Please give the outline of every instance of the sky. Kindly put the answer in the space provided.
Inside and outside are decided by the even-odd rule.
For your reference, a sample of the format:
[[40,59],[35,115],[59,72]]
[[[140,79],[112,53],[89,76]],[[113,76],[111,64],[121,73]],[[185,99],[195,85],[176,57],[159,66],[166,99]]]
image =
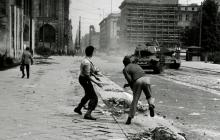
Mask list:
[[[90,25],[94,25],[96,31],[99,32],[99,24],[103,18],[108,17],[106,16],[112,12],[113,13],[120,13],[120,9],[118,8],[121,4],[123,0],[70,0],[71,4],[70,5],[70,19],[72,20],[72,24],[73,30],[72,28],[73,36],[73,40],[75,40],[76,32],[79,25],[79,18],[81,15],[81,32],[82,36],[89,32],[89,27]],[[188,4],[195,3],[200,4],[202,0],[179,0],[179,3],[182,4]],[[111,5],[112,2],[112,7]]]

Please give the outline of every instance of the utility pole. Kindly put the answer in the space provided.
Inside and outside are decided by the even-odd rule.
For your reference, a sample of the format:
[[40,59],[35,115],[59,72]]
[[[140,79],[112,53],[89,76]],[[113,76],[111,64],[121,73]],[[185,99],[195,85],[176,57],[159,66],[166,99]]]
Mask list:
[[112,13],[112,0],[111,1],[111,15]]
[[33,39],[32,34],[33,30],[32,29],[32,0],[30,0],[29,3],[29,10],[30,24],[30,45],[29,43],[30,47],[30,49],[32,56],[33,54],[33,50],[32,41],[32,37]]
[[78,39],[79,45],[78,43],[80,49],[81,47],[81,15],[79,18],[79,39],[78,37],[79,41]]
[[202,17],[203,13],[203,3],[201,1],[201,5],[200,8],[201,6],[200,17],[200,26],[199,39],[199,47],[201,47],[201,43],[202,33],[202,19],[203,15]]

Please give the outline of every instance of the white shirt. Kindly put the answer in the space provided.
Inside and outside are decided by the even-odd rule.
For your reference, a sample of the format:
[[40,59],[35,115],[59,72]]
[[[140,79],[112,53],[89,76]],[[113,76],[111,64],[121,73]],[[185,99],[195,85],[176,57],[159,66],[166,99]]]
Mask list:
[[83,76],[91,76],[91,73],[94,73],[96,70],[90,58],[89,57],[85,57],[81,62],[80,69],[80,75]]

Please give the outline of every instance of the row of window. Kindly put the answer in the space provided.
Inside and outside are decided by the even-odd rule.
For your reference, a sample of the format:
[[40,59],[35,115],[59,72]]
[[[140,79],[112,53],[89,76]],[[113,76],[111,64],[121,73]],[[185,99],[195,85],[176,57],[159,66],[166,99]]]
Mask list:
[[150,13],[144,13],[146,14],[140,13],[131,13],[127,14],[128,18],[130,15],[130,17],[134,17],[139,18],[137,17],[142,18],[166,18],[164,19],[169,18],[176,18],[177,16],[177,14],[173,13],[168,14],[170,13],[164,14]]
[[168,24],[176,24],[177,22],[177,20],[135,20],[127,19],[128,24],[159,24],[163,25]]
[[57,0],[40,0],[39,7],[39,16],[42,17],[56,17],[57,15],[56,16],[57,8]]
[[170,37],[170,35],[174,36],[178,35],[178,32],[173,32],[169,31],[171,32],[165,31],[167,32],[163,32],[159,31],[161,32],[148,31],[148,32],[141,33],[139,32],[135,32],[137,33],[133,32],[134,33],[129,32],[128,31],[127,35],[132,36],[144,36],[157,34],[159,38],[161,35],[161,37],[169,35]]

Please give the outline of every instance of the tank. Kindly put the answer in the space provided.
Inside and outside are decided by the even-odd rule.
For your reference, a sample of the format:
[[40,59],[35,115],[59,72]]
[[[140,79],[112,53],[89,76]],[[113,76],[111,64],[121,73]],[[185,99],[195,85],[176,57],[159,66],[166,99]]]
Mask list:
[[163,69],[163,65],[160,60],[160,56],[158,54],[158,46],[146,45],[138,45],[135,49],[135,51],[133,55],[131,55],[131,62],[139,65],[145,70],[150,70],[150,69],[154,71],[154,73],[158,73],[157,74],[161,73]]
[[166,67],[167,68],[175,69],[179,69],[181,65],[180,54],[180,50],[175,48],[166,48],[160,47],[159,51],[158,52],[161,59]]

